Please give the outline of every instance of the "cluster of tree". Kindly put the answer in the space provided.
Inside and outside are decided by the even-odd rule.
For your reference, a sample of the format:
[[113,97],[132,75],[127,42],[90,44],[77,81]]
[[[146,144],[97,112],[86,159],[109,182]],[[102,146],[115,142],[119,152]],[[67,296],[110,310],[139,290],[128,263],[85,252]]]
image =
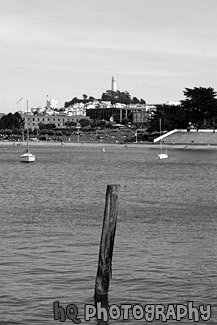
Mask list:
[[55,127],[57,126],[53,123],[45,123],[47,124],[43,123],[39,123],[38,126],[39,126],[39,130],[45,129],[50,130],[57,128]]
[[[56,135],[60,136],[62,135],[62,131],[58,130],[47,129],[43,128],[45,129],[41,129],[39,132],[40,135],[46,135],[44,134],[52,135]],[[34,133],[33,130],[32,133]]]
[[158,105],[149,124],[148,128],[148,132],[159,131],[160,126],[159,122],[160,118],[161,120],[162,131],[168,131],[172,130],[176,128],[187,128],[193,125],[195,128],[210,127],[216,127],[215,121],[217,118],[217,104],[216,93],[213,88],[196,87],[192,89],[185,87],[184,94],[186,98],[180,102],[180,105]]
[[122,103],[127,105],[132,104],[145,104],[145,100],[141,99],[140,100],[136,97],[131,98],[131,94],[130,96],[129,92],[125,91],[122,92],[118,90],[117,91],[107,90],[106,92],[102,94],[101,100],[105,101],[109,101],[113,104],[118,103]]
[[[70,106],[71,105],[78,103],[83,103],[85,104],[89,102],[92,102],[97,99],[92,96],[90,96],[88,97],[85,93],[84,95],[83,93],[82,98],[78,99],[80,98],[75,97],[71,100],[67,102],[65,102],[64,107],[66,108]],[[99,100],[98,98],[97,100]]]
[[22,119],[21,115],[17,112],[13,114],[11,113],[8,114],[3,116],[2,117],[0,120],[0,129],[6,129],[13,130],[13,131],[22,129],[24,126],[24,119]]
[[160,131],[160,119],[161,121],[161,125],[162,131],[168,131],[172,130],[176,128],[181,129],[187,128],[189,123],[188,122],[186,118],[185,114],[181,106],[169,105],[163,104],[165,105],[157,105],[152,117],[149,123],[148,122],[148,127],[147,131],[149,132]]
[[181,106],[184,114],[187,121],[192,123],[198,127],[202,127],[205,122],[211,123],[213,125],[215,122],[215,118],[217,118],[217,99],[216,97],[217,93],[212,87],[206,88],[201,87],[197,88],[196,87],[193,89],[186,88],[184,92],[186,99],[181,101]]
[[[99,127],[101,128],[112,127],[112,122],[104,120],[105,119],[99,120],[92,120],[84,118],[83,118],[79,120],[79,125],[81,128],[85,128],[89,130],[92,129],[92,130]],[[69,128],[72,128],[77,129],[78,124],[76,122],[72,121],[69,121],[64,124]]]
[[76,103],[83,103],[85,104],[89,102],[93,102],[95,100],[100,101],[98,102],[105,101],[109,101],[113,104],[117,103],[130,104],[145,104],[145,100],[144,99],[140,99],[140,100],[136,97],[134,97],[132,98],[128,91],[124,91],[122,92],[118,90],[117,91],[107,90],[102,94],[102,95],[100,99],[97,99],[92,96],[89,96],[89,97],[85,94],[82,95],[82,98],[78,99],[80,98],[75,97],[70,101],[69,102],[65,102],[64,107],[66,108]]

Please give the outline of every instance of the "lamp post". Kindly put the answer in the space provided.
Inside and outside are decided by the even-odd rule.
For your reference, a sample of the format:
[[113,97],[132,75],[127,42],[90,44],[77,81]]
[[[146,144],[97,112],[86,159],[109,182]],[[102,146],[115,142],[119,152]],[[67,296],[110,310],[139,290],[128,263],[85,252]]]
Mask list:
[[36,136],[38,140],[39,132],[39,126],[37,124],[36,129]]
[[77,140],[79,143],[79,131],[81,127],[80,123],[77,123],[76,127],[77,129],[77,133],[78,137]]
[[22,130],[22,141],[24,141],[24,127]]

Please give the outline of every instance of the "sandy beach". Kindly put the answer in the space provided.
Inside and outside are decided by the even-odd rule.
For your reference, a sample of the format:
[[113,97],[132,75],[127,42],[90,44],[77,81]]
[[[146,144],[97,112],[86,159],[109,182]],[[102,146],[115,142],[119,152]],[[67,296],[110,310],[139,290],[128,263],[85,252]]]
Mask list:
[[[61,142],[47,141],[43,141],[35,142],[34,141],[30,142],[30,147],[39,146],[54,146],[58,147],[63,146],[69,146],[76,147],[80,146],[91,147],[126,147],[126,144],[113,143],[93,142],[64,142],[62,145]],[[166,147],[170,149],[174,149],[195,150],[212,150],[217,149],[217,146],[213,145],[190,144],[184,145],[186,144],[167,144]],[[160,144],[150,143],[128,143],[126,148],[134,148],[138,147],[139,148],[143,147],[146,148],[160,148]],[[0,146],[14,146],[18,147],[20,146],[24,147],[26,146],[26,142],[24,142],[0,141]]]

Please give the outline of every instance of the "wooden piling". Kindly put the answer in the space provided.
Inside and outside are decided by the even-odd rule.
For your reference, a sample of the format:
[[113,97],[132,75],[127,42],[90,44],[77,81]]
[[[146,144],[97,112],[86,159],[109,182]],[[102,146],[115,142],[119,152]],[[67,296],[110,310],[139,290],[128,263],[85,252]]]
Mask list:
[[98,268],[95,283],[95,292],[94,297],[96,301],[104,301],[108,300],[108,295],[109,285],[110,279],[112,275],[112,259],[114,243],[116,227],[118,211],[118,194],[120,185],[115,184],[113,185],[107,185],[106,198],[103,223],[99,253],[98,264]]

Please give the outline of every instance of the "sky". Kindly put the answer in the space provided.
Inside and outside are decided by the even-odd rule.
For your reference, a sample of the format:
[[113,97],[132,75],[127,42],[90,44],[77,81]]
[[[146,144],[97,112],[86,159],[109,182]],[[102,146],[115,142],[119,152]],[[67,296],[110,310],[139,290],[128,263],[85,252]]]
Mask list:
[[[57,100],[59,108],[63,107],[65,102],[70,100],[74,97],[82,98],[83,94],[97,98],[101,98],[102,93],[111,88],[111,76],[117,76],[117,89],[121,91],[128,91],[132,97],[143,98],[149,104],[157,104],[185,99],[183,92],[186,88],[203,87],[211,87],[217,90],[217,0],[0,0],[0,112],[6,113],[18,111],[25,108],[27,98],[31,107],[45,106],[47,96]],[[23,97],[22,101],[17,103]]]

